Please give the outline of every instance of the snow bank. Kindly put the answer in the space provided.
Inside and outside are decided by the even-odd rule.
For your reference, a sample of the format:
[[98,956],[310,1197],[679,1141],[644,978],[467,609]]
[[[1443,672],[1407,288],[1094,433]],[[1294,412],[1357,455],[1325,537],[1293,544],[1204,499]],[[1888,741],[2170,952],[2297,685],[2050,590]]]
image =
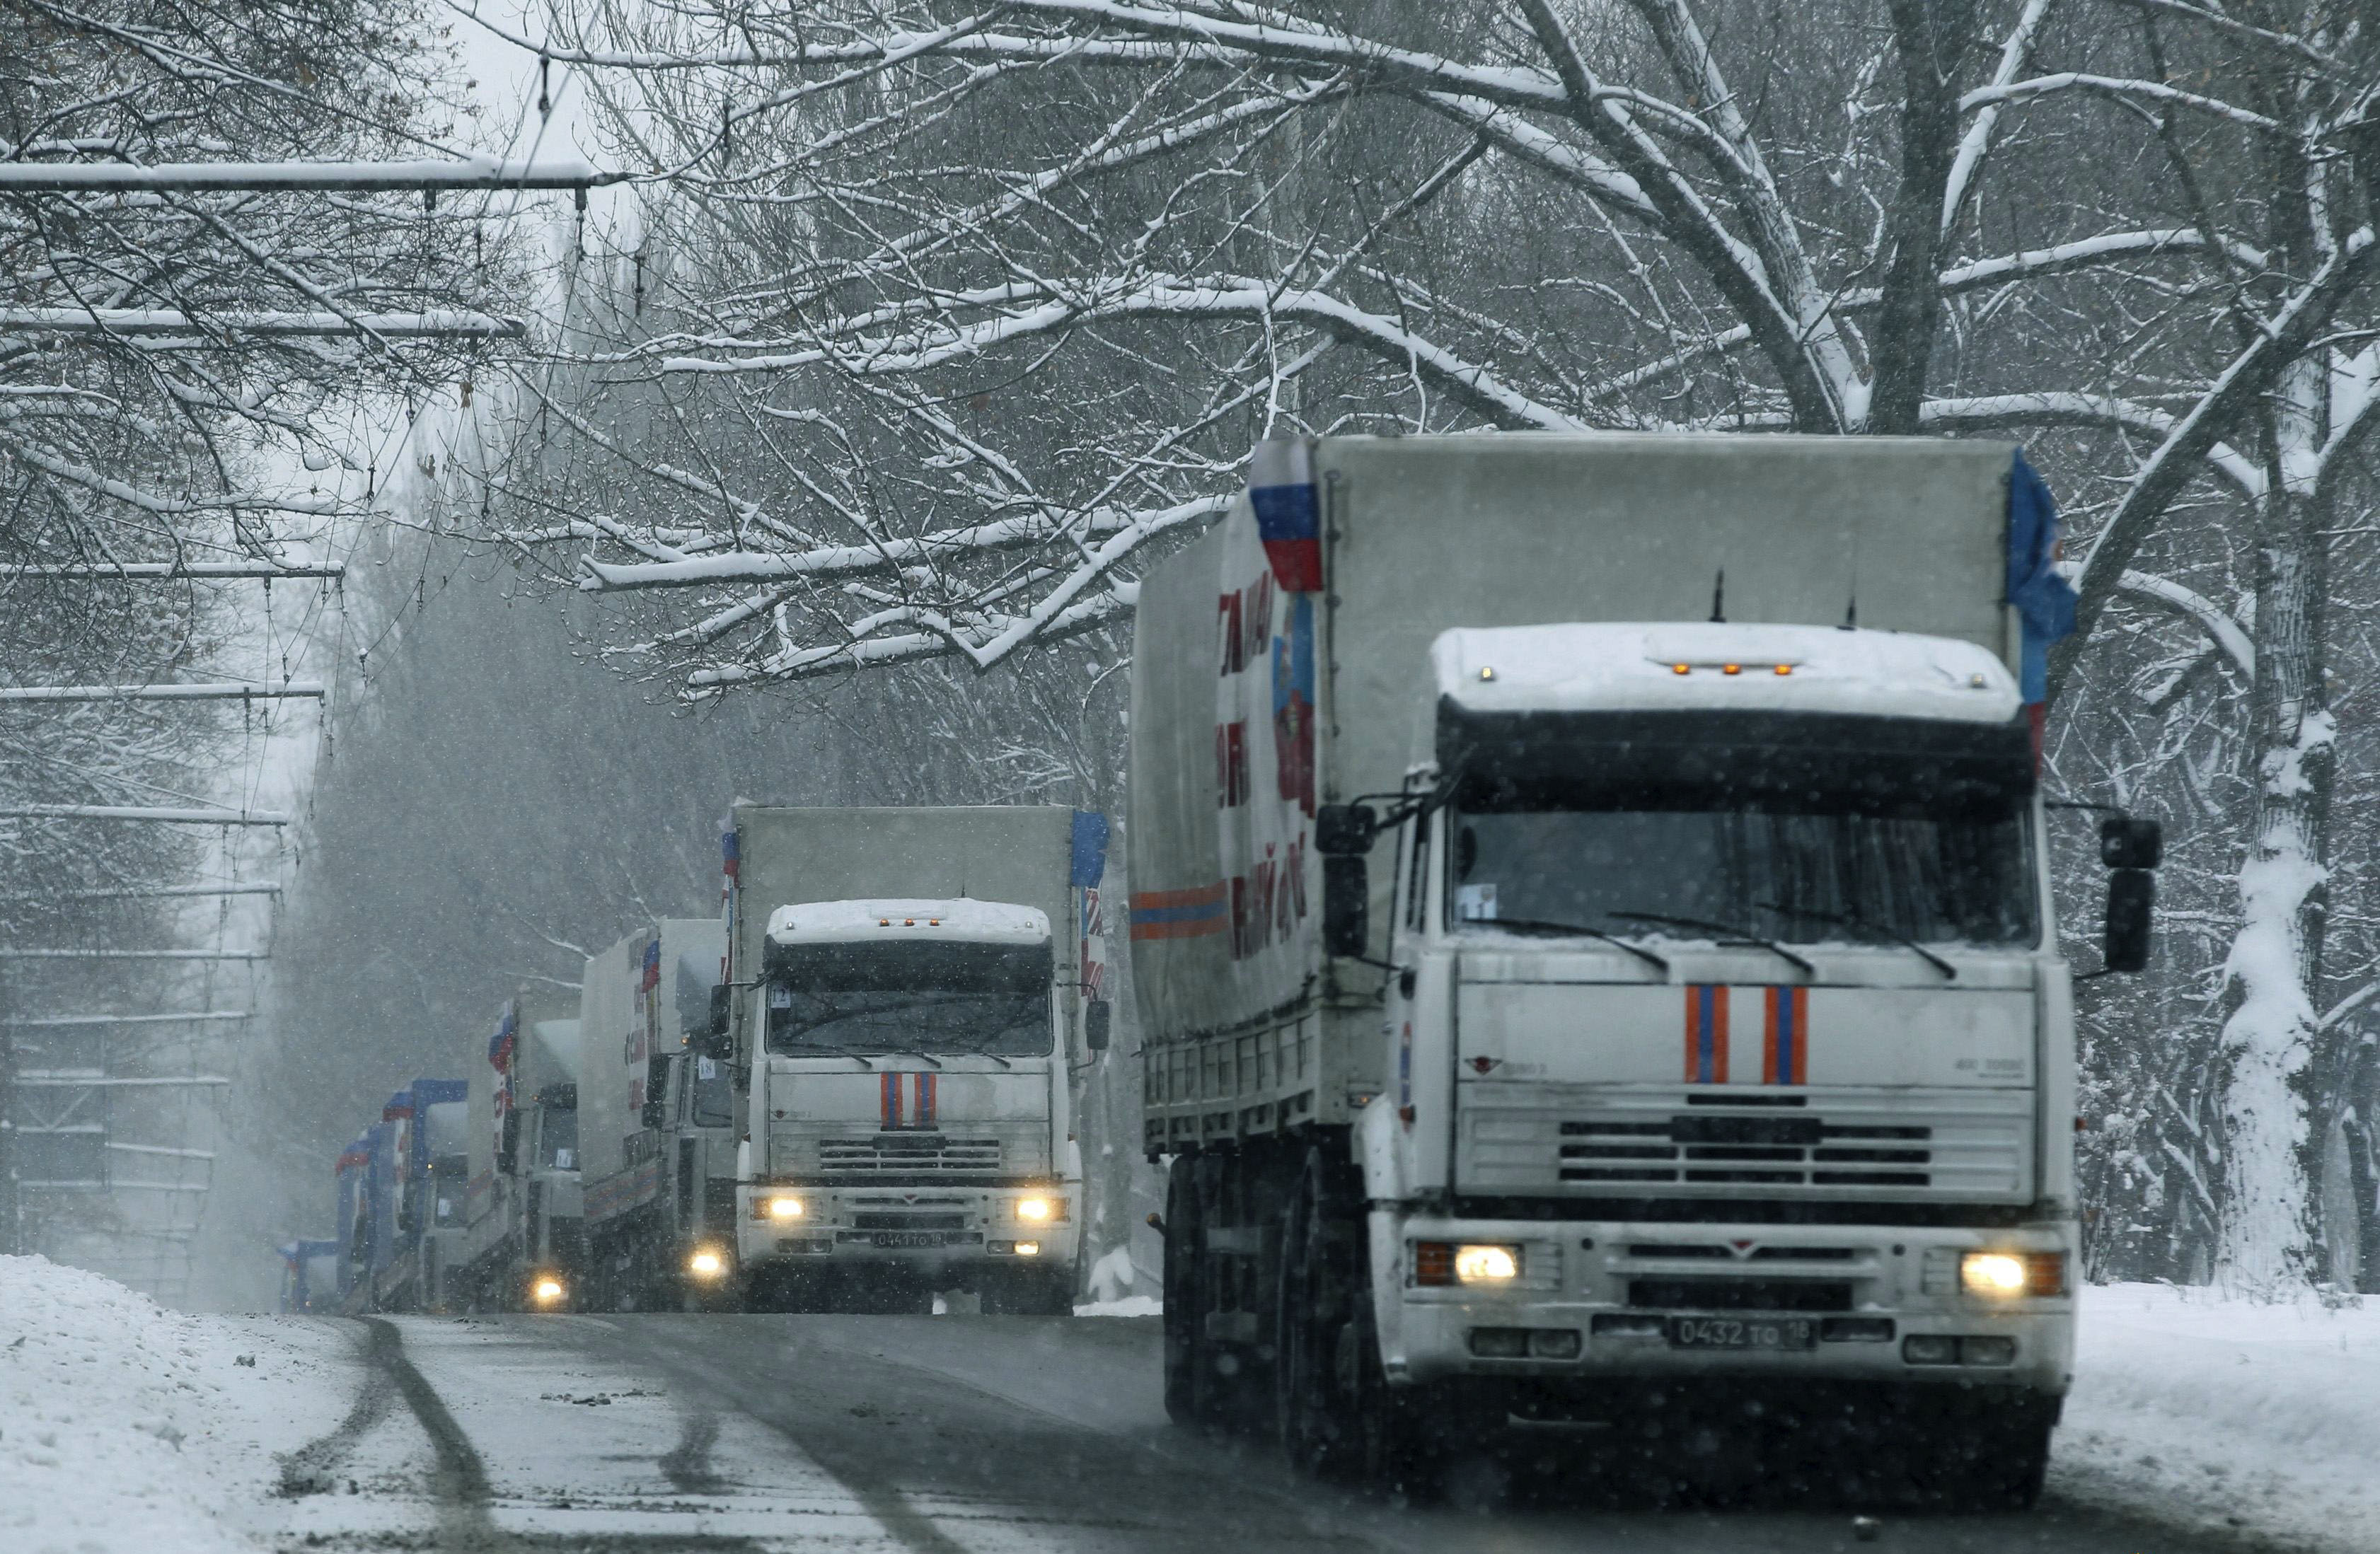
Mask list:
[[2075,1384],[2056,1444],[2052,1481],[2058,1492],[2174,1520],[2255,1529],[2320,1548],[2380,1549],[2380,1482],[2372,1464],[2380,1435],[2380,1301],[2332,1310],[2311,1299],[2290,1305],[2228,1297],[2213,1289],[2127,1284],[2089,1288],[2083,1294]]
[[1162,1316],[1162,1300],[1157,1296],[1140,1295],[1077,1304],[1073,1312],[1077,1317],[1139,1317]]
[[[341,1414],[346,1379],[337,1350],[311,1355],[274,1342],[286,1324],[175,1315],[115,1281],[35,1257],[0,1257],[0,1546],[16,1554],[89,1554],[92,1551],[169,1549],[177,1554],[255,1554],[260,1506],[278,1473],[273,1456]],[[310,1330],[318,1342],[331,1337],[319,1324]]]

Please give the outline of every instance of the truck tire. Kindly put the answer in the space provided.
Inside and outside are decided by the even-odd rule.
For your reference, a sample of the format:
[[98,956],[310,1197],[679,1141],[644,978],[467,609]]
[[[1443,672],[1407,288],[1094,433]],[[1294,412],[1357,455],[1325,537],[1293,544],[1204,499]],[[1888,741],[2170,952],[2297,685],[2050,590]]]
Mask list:
[[1175,1423],[1187,1426],[1198,1423],[1196,1378],[1207,1362],[1201,1320],[1204,1305],[1198,1275],[1202,1251],[1199,1198],[1195,1181],[1195,1157],[1176,1156],[1169,1172],[1164,1220],[1162,1289],[1163,1385],[1165,1410]]
[[1277,1431],[1293,1466],[1320,1478],[1343,1479],[1357,1476],[1363,1468],[1354,1339],[1355,1300],[1365,1290],[1360,1222],[1351,1222],[1359,1210],[1347,1193],[1343,1171],[1334,1172],[1321,1148],[1308,1151],[1283,1222],[1276,1323],[1279,1343],[1275,1390]]

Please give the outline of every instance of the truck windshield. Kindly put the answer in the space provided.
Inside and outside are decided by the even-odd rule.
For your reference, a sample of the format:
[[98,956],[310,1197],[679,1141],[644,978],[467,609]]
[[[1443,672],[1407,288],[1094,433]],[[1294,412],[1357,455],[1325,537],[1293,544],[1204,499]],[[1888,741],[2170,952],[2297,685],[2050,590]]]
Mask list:
[[1896,942],[2029,945],[2037,940],[2027,819],[2022,811],[1961,816],[1824,812],[1676,808],[1501,808],[1451,816],[1449,915],[1458,929],[1508,919],[1633,935],[1706,936],[1647,922],[1660,917],[1700,919],[1785,943]]
[[538,1131],[538,1162],[540,1166],[562,1170],[577,1169],[577,1118],[575,1107],[540,1106]]
[[990,944],[913,940],[891,942],[822,943],[771,947],[767,993],[767,1041],[771,1051],[797,1056],[820,1049],[855,1054],[915,1052],[1047,1055],[1056,1044],[1050,1003],[1053,960],[1050,944]]

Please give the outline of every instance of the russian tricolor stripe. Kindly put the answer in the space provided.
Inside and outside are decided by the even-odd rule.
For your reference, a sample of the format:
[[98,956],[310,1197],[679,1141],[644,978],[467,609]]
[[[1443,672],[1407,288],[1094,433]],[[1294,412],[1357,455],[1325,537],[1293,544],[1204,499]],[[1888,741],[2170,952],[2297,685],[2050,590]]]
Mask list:
[[1763,1077],[1764,1084],[1801,1086],[1807,1083],[1807,989],[1801,986],[1770,986],[1765,989],[1765,1022]]
[[1248,494],[1261,539],[1275,577],[1283,589],[1293,592],[1318,592],[1324,585],[1318,494],[1308,446],[1302,439],[1270,439],[1256,443],[1251,457]]
[[[880,1129],[896,1130],[911,1127],[922,1129],[936,1125],[938,1102],[938,1075],[923,1072],[913,1074],[888,1072],[880,1075]],[[910,1104],[912,1097],[903,1081],[914,1078],[914,1105]]]
[[1197,937],[1222,932],[1229,927],[1228,887],[1219,880],[1212,884],[1187,890],[1135,892],[1130,899],[1131,936],[1135,941]]
[[1730,989],[1724,985],[1689,984],[1685,990],[1685,1081],[1694,1084],[1726,1084],[1729,1078],[1728,1015]]

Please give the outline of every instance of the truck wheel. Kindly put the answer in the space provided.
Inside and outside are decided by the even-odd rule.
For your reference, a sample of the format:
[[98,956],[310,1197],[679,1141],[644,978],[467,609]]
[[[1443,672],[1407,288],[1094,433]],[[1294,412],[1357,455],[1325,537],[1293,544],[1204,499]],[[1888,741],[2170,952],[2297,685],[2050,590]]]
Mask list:
[[1187,1426],[1198,1423],[1196,1378],[1208,1361],[1200,1325],[1204,1305],[1198,1279],[1201,1247],[1200,1218],[1193,1157],[1177,1155],[1169,1172],[1164,1224],[1162,1287],[1163,1384],[1165,1410],[1175,1423]]
[[1280,1345],[1275,1390],[1278,1431],[1291,1463],[1301,1471],[1328,1478],[1350,1477],[1361,1470],[1360,1422],[1356,1415],[1354,1293],[1364,1286],[1351,1259],[1360,1254],[1360,1237],[1350,1237],[1349,1206],[1320,1150],[1309,1150],[1284,1220],[1276,1318]]

